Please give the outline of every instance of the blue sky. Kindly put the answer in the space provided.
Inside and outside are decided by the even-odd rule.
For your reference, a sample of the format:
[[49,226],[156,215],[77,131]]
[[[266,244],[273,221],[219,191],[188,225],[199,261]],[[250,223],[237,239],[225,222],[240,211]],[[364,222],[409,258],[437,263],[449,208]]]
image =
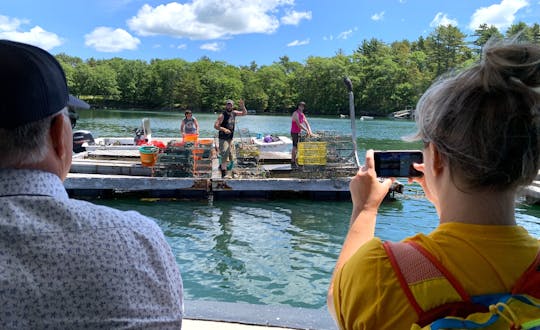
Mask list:
[[369,0],[194,0],[173,2],[164,0],[1,0],[0,5],[0,38],[27,42],[49,50],[52,54],[64,53],[84,59],[90,58],[103,59],[115,57],[143,60],[177,58],[194,61],[204,56],[236,65],[249,65],[253,60],[259,65],[270,64],[285,55],[295,61],[303,62],[310,56],[333,56],[340,48],[346,54],[351,54],[364,39],[376,38],[388,42],[405,39],[415,40],[420,36],[426,36],[440,24],[453,24],[469,35],[481,23],[497,26],[503,33],[510,24],[522,21],[529,24],[540,22],[540,0]]

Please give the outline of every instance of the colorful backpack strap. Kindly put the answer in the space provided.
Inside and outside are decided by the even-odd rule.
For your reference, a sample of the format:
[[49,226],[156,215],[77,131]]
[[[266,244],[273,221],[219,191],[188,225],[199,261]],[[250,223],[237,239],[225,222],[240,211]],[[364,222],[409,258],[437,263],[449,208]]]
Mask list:
[[511,294],[526,294],[538,299],[540,299],[540,250],[539,250],[535,259],[533,262],[517,281],[512,290]]
[[430,253],[416,242],[409,241],[405,242],[391,242],[387,241],[383,244],[401,286],[411,305],[418,315],[418,324],[423,326],[443,316],[459,316],[466,315],[472,312],[487,312],[487,307],[472,302],[471,298],[454,276]]

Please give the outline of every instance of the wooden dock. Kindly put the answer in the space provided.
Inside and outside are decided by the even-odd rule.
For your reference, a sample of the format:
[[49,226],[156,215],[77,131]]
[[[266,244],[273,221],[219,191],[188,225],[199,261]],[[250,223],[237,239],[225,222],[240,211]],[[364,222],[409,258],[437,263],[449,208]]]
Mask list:
[[259,155],[259,170],[274,173],[275,178],[250,178],[236,177],[232,179],[221,178],[221,173],[218,169],[218,160],[214,158],[212,162],[212,172],[204,177],[173,177],[153,176],[153,168],[140,165],[139,151],[135,150],[94,150],[90,158],[88,154],[82,153],[73,159],[71,170],[64,184],[71,196],[82,197],[111,197],[117,195],[135,195],[145,197],[163,197],[208,199],[235,198],[268,199],[293,196],[314,199],[324,199],[337,200],[350,198],[348,189],[349,183],[349,177],[324,179],[318,178],[298,178],[288,177],[292,172],[289,153],[268,153]]
[[[71,169],[64,184],[71,196],[78,197],[113,197],[117,195],[133,195],[152,198],[161,198],[218,199],[230,198],[257,199],[268,199],[296,197],[320,200],[350,200],[349,185],[351,174],[340,177],[321,178],[311,174],[308,169],[292,170],[290,166],[290,155],[286,153],[260,155],[257,169],[272,174],[271,177],[237,177],[230,179],[221,178],[217,159],[212,159],[212,172],[204,177],[175,177],[153,176],[153,168],[141,166],[138,150],[117,150],[113,152],[105,150],[95,150],[92,157],[82,153],[74,157]],[[540,203],[540,171],[537,180],[529,186],[524,188],[522,194],[527,203],[534,204]]]

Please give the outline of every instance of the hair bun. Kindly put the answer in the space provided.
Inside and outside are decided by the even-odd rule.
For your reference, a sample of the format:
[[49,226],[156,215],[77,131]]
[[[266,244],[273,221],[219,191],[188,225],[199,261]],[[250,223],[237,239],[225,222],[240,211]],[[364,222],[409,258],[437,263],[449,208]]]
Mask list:
[[488,42],[484,51],[483,68],[485,76],[484,83],[490,86],[498,86],[502,83],[514,85],[516,84],[525,87],[531,88],[538,93],[537,88],[540,88],[540,46],[532,44],[521,44],[517,43],[503,44],[495,44]]

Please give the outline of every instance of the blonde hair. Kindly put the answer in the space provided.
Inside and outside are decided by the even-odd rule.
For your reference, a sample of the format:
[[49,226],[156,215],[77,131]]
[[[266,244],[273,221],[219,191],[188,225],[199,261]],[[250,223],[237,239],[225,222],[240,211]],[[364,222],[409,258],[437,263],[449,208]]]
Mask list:
[[438,80],[426,91],[417,104],[416,115],[417,133],[407,140],[422,140],[426,143],[434,143],[450,168],[454,179],[458,176],[461,188],[473,190],[492,189],[509,189],[528,184],[536,177],[539,169],[540,83],[540,46],[532,44],[520,44],[513,41],[489,42],[485,47],[480,62],[460,72],[453,73]]

